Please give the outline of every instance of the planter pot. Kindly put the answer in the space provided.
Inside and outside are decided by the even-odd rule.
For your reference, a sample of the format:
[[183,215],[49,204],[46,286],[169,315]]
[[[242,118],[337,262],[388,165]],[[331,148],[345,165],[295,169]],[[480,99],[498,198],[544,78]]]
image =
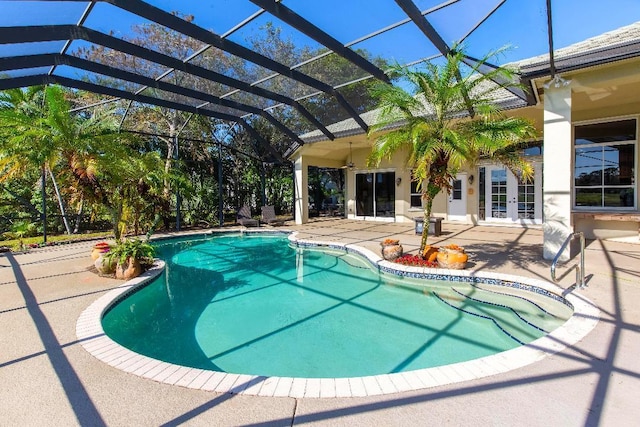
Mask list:
[[468,257],[463,248],[455,249],[446,248],[442,246],[437,254],[438,265],[443,268],[454,269],[465,269]]
[[430,262],[436,262],[437,260],[437,256],[439,251],[439,247],[438,247],[427,245],[424,249],[422,255],[424,259]]
[[91,257],[94,261],[98,259],[99,257],[108,252],[109,252],[109,249],[107,247],[106,249],[102,248],[94,248],[91,253]]
[[94,261],[96,260],[102,255],[110,251],[110,246],[106,243],[98,243],[94,245],[94,246],[91,253],[91,257]]
[[117,279],[129,280],[141,274],[142,270],[140,262],[136,259],[132,258],[128,258],[124,264],[118,263],[115,270],[115,275]]
[[116,259],[107,259],[103,253],[95,260],[94,265],[97,270],[99,274],[109,275],[114,273],[116,268]]
[[389,261],[393,261],[403,255],[403,249],[402,245],[398,244],[388,244],[390,245],[381,244],[382,247],[381,252],[384,259]]

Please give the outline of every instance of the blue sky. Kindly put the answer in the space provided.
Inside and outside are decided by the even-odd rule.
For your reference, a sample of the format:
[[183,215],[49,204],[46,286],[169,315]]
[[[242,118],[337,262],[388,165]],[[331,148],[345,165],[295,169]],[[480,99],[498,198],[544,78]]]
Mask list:
[[[497,62],[504,63],[545,53],[547,49],[545,0],[507,0],[483,25],[467,38],[465,43],[468,53],[478,57],[491,49],[507,45],[512,47],[508,54]],[[393,0],[283,0],[283,4],[320,26],[341,42],[347,43],[373,31],[401,20],[406,17]],[[559,48],[640,20],[640,0],[553,0],[554,36],[555,47]],[[149,0],[151,4],[167,10],[194,15],[196,24],[223,34],[259,8],[248,0],[187,1],[183,0]],[[45,2],[0,1],[0,25],[38,25],[76,22],[86,3],[50,1]],[[362,48],[391,60],[405,63],[437,53],[413,25],[408,24],[371,40],[356,44],[354,48]],[[449,44],[463,36],[501,0],[460,0],[452,6],[428,15],[429,20]],[[142,21],[108,4],[98,2],[86,25],[97,30],[123,35],[129,33],[132,25]],[[242,44],[247,37],[259,31],[260,26],[269,21],[282,25],[276,18],[266,14],[228,38]],[[315,48],[319,45],[293,29],[283,31],[298,44]],[[436,6],[445,0],[414,0],[421,11]]]
[[[535,56],[547,52],[546,13],[546,0],[506,0],[496,13],[466,40],[467,48],[472,54],[481,55],[489,50],[510,44],[512,48],[504,62]],[[400,20],[406,17],[393,0],[283,0],[283,4],[315,23],[343,43],[347,43],[373,31]],[[554,45],[559,48],[640,20],[640,0],[551,0],[554,23]],[[221,34],[259,8],[247,0],[220,0],[203,2],[176,0],[153,0],[154,4],[168,10],[179,9],[196,16],[196,22]],[[452,6],[429,15],[428,18],[449,44],[458,39],[495,6],[501,0],[460,0]],[[407,62],[436,51],[425,46],[424,39],[410,24],[370,41],[357,45],[403,62]],[[279,22],[267,14],[230,39],[240,42],[248,34],[267,20]],[[419,9],[424,10],[440,4],[445,0],[414,0]],[[290,36],[300,43],[315,44],[293,30]]]

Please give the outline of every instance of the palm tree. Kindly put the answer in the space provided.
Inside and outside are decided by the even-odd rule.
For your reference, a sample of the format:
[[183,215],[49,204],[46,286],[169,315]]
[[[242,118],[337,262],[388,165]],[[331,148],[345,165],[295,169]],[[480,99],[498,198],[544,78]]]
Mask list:
[[[424,71],[414,71],[406,67],[396,66],[392,68],[392,76],[403,80],[410,89],[381,83],[374,87],[373,94],[379,101],[379,122],[370,129],[370,136],[375,136],[376,140],[368,160],[369,165],[377,166],[383,158],[389,158],[398,151],[408,152],[408,165],[414,169],[414,178],[422,195],[425,224],[431,215],[433,200],[440,191],[450,192],[452,179],[460,168],[465,164],[473,165],[479,158],[489,158],[499,161],[526,180],[533,177],[533,167],[518,154],[523,142],[535,136],[535,127],[525,119],[504,116],[494,101],[504,88],[520,86],[514,83],[498,85],[495,81],[514,82],[514,72],[505,68],[496,68],[486,74],[479,73],[479,69],[502,50],[489,53],[474,66],[465,68],[462,52],[454,48],[445,58],[444,64],[427,63]],[[422,236],[420,254],[427,244],[428,229],[425,225]],[[381,134],[388,128],[394,129]]]
[[[20,176],[29,168],[42,168],[43,174],[48,174],[53,183],[61,214],[67,233],[72,233],[65,211],[65,206],[56,175],[71,179],[76,185],[70,184],[63,191],[80,191],[83,187],[76,184],[92,179],[96,161],[107,151],[119,150],[121,146],[117,141],[126,137],[117,133],[117,121],[109,112],[95,113],[90,116],[74,116],[69,113],[70,105],[66,100],[64,91],[56,86],[26,88],[0,92],[0,170],[2,174],[0,182],[11,177]],[[83,195],[79,192],[71,195],[77,198],[82,206]]]

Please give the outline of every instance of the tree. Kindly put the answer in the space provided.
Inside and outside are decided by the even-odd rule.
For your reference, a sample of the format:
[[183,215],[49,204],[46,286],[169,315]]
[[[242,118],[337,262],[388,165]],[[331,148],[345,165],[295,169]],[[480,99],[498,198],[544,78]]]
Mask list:
[[[440,191],[450,192],[452,180],[458,170],[465,164],[473,164],[481,157],[496,159],[525,180],[532,179],[533,167],[519,155],[519,149],[524,141],[535,136],[535,128],[528,120],[505,116],[493,101],[505,87],[516,87],[513,71],[505,68],[497,68],[486,74],[479,73],[479,68],[502,51],[490,52],[473,67],[465,69],[462,51],[454,49],[445,58],[444,64],[427,63],[424,71],[416,71],[400,66],[393,66],[393,76],[406,82],[410,90],[397,86],[381,84],[375,86],[373,94],[379,101],[380,114],[378,123],[371,127],[370,133],[376,140],[368,160],[370,165],[378,165],[383,158],[389,158],[400,150],[408,152],[408,165],[414,169],[414,178],[422,195],[425,224],[431,215],[433,200]],[[422,234],[420,253],[425,249],[429,229],[425,225]],[[385,133],[379,133],[391,126],[398,128]],[[501,86],[494,81],[510,82]],[[463,119],[467,113],[470,119]]]
[[[123,142],[129,139],[129,135],[117,133],[117,118],[108,110],[94,110],[93,114],[73,115],[69,113],[70,105],[62,88],[55,86],[31,88],[24,90],[18,89],[3,92],[0,97],[0,169],[3,173],[0,183],[7,179],[26,175],[29,170],[41,168],[52,180],[66,231],[70,235],[71,228],[65,212],[65,199],[78,201],[79,206],[83,206],[85,200],[97,197],[95,181],[97,171],[109,157],[113,157],[122,152]],[[63,185],[58,185],[59,179]]]
[[57,161],[63,144],[70,142],[71,132],[68,120],[60,110],[64,99],[60,88],[38,86],[25,91],[18,89],[14,89],[3,92],[0,96],[0,129],[2,129],[2,143],[3,153],[0,165],[4,170],[3,180],[25,173],[28,168],[41,166],[43,175],[50,174],[55,189],[61,214],[67,233],[71,232],[65,213],[64,204],[54,175],[52,171],[52,165]]
[[116,240],[120,240],[127,231],[130,225],[133,225],[134,233],[139,235],[143,228],[151,232],[166,207],[162,206],[164,199],[162,195],[164,178],[163,161],[157,153],[152,153],[137,154],[131,150],[130,155],[124,156],[112,156],[109,160],[111,167],[105,168],[98,174],[96,186],[102,197],[102,203],[109,212]]

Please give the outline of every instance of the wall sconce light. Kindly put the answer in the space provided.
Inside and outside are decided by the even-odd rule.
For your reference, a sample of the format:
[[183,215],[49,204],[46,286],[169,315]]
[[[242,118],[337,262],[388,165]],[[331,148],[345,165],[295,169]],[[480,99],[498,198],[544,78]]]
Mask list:
[[472,185],[474,181],[474,179],[475,179],[473,174],[472,174],[468,176],[468,181],[469,185]]
[[402,180],[402,178],[401,177],[397,177],[395,183],[396,181],[396,186],[399,186],[401,184]]

